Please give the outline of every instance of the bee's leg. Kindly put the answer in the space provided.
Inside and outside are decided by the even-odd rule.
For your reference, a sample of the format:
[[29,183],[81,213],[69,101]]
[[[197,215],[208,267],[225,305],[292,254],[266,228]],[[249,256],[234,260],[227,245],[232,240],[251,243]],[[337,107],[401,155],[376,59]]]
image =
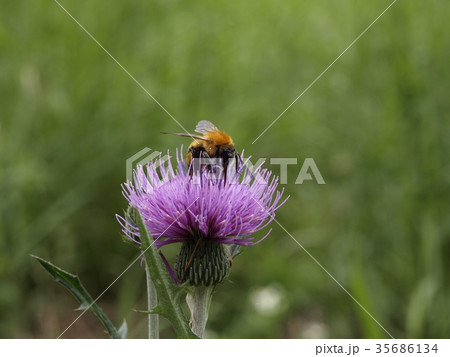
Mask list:
[[[206,162],[210,162],[209,159],[211,158],[207,152],[206,151],[202,151],[200,155],[200,159],[206,159]],[[211,163],[207,164],[200,164],[201,170],[202,172],[207,169],[211,170]]]
[[188,166],[188,173],[192,178],[194,167],[195,161],[193,161],[194,155],[194,149],[193,147],[189,147],[186,157],[186,161]]
[[[200,174],[200,182],[202,185],[202,181],[203,175],[206,171],[207,174],[212,172],[211,158],[207,152],[205,151],[201,151],[199,158],[200,162],[200,170],[199,168]],[[202,163],[203,158],[206,163]]]
[[237,152],[236,154],[236,164],[235,162],[236,168],[236,173],[238,173],[238,171],[240,167],[239,168],[239,163],[243,164],[243,162],[241,157]]
[[192,175],[191,176],[198,171],[200,171],[201,165],[201,163],[199,163],[199,159],[203,156],[204,150],[202,147],[198,147],[190,146],[188,150],[187,157],[188,157],[189,165],[189,175]]
[[223,175],[224,181],[223,179],[224,185],[225,187],[227,178],[228,165],[228,161],[224,161],[223,166]]

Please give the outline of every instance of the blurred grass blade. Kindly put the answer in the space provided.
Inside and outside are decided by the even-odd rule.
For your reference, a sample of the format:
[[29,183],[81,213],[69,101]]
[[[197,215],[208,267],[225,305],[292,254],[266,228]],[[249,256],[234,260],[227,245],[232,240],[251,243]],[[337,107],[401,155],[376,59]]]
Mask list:
[[152,279],[157,293],[158,298],[157,306],[151,311],[145,313],[157,313],[168,319],[172,325],[178,338],[198,338],[190,329],[188,320],[185,315],[181,307],[181,298],[185,289],[185,286],[178,286],[174,284],[160,255],[154,243],[153,238],[148,231],[139,212],[136,216],[136,221],[139,232],[146,263],[150,270]]
[[78,310],[85,310],[89,308],[100,320],[107,330],[111,338],[119,339],[126,335],[127,328],[125,321],[120,328],[121,332],[119,333],[111,321],[97,304],[95,304],[93,299],[81,283],[81,282],[77,275],[74,275],[61,269],[49,262],[37,256],[31,255],[34,258],[54,277],[56,281],[68,289],[76,298],[81,304]]

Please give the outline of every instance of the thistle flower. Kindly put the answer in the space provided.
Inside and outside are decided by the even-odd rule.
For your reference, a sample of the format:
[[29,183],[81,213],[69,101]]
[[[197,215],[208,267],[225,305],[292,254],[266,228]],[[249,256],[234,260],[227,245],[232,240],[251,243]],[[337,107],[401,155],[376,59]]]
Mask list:
[[[180,150],[177,154],[177,170],[174,169],[170,161],[155,160],[148,163],[145,167],[139,165],[134,172],[133,181],[122,185],[124,195],[131,206],[139,210],[148,229],[155,239],[155,245],[159,248],[172,243],[183,243],[175,264],[176,276],[180,282],[188,281],[193,285],[216,285],[228,275],[232,263],[228,245],[253,246],[269,236],[270,230],[257,242],[253,235],[266,227],[274,218],[275,211],[287,200],[280,203],[282,192],[276,191],[278,184],[278,178],[272,176],[271,172],[260,167],[251,172],[245,163],[239,171],[233,173],[230,165],[225,181],[223,176],[213,174],[209,170],[198,171],[190,174]],[[124,217],[117,216],[124,234],[135,243],[140,244],[137,230],[129,216]]]

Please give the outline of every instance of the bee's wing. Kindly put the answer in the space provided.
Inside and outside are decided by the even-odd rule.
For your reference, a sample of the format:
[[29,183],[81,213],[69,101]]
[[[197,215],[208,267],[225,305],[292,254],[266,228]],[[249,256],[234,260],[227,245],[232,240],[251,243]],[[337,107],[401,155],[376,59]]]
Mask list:
[[196,139],[202,140],[203,141],[212,142],[212,140],[211,139],[207,139],[201,136],[195,134],[183,133],[177,133],[161,132],[161,134],[168,134],[180,136],[189,137],[195,140]]
[[204,134],[215,131],[219,131],[219,130],[214,124],[209,121],[205,120],[201,120],[197,125],[195,129],[195,131],[199,133]]

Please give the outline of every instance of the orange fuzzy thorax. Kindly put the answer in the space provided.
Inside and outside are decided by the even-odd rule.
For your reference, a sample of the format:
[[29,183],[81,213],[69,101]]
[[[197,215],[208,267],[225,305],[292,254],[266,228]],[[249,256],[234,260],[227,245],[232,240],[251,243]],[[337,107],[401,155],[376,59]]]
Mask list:
[[224,132],[220,131],[217,131],[213,132],[209,132],[203,136],[207,139],[213,140],[213,143],[210,143],[210,145],[217,146],[221,146],[230,147],[234,146],[233,140],[232,139],[229,135]]
[[[196,140],[191,143],[190,147],[203,147],[210,157],[215,157],[219,146],[230,148],[235,147],[232,138],[227,134],[221,131],[212,131],[214,132],[209,132],[204,135],[204,139],[212,140],[210,141],[204,141]],[[190,151],[186,156],[187,162],[189,166],[192,158]]]
[[234,145],[232,138],[227,134],[223,132],[219,131],[209,132],[204,135],[204,138],[213,141],[199,141],[199,140],[192,142],[191,146],[197,147],[202,146],[211,156],[215,155],[218,146],[229,147],[233,147]]

